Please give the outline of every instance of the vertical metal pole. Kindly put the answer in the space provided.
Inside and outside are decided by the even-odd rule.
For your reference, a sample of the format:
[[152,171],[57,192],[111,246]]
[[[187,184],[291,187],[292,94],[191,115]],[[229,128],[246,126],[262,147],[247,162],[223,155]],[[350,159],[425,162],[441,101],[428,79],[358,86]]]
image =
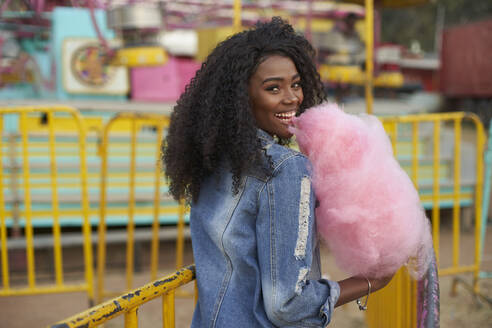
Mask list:
[[412,123],[412,179],[417,190],[418,190],[418,176],[419,156],[419,145],[418,140],[419,136],[419,132],[418,128],[419,126],[417,121],[416,121]]
[[411,327],[411,310],[412,298],[411,277],[407,274],[406,273],[405,285],[404,283],[405,289],[405,309],[404,313],[405,317],[405,322],[404,326],[407,327]]
[[312,5],[313,0],[307,0],[308,9],[305,21],[305,33],[304,33],[307,40],[311,42],[312,40],[312,11],[313,3]]
[[411,283],[412,296],[411,301],[411,312],[410,310],[411,318],[411,325],[408,327],[416,327],[417,325],[417,296],[418,298],[417,291],[417,282],[414,280],[412,280]]
[[163,328],[174,328],[175,326],[175,292],[176,291],[172,290],[162,296],[162,310],[163,324]]
[[85,278],[87,283],[89,302],[90,306],[92,306],[94,301],[93,274],[93,261],[92,252],[91,229],[89,213],[90,209],[88,189],[87,155],[86,148],[86,142],[87,132],[86,127],[81,117],[78,112],[74,111],[72,113],[73,117],[76,121],[79,128],[79,147],[81,192],[83,224],[82,229],[84,241]]
[[98,241],[97,273],[97,301],[98,303],[102,301],[104,297],[104,281],[106,258],[106,220],[105,222],[106,214],[106,197],[107,171],[107,153],[109,134],[109,128],[112,121],[111,121],[104,126],[99,146],[99,153],[101,157],[101,167],[99,207]]
[[54,248],[54,260],[56,284],[60,287],[63,283],[63,267],[62,260],[61,237],[61,231],[59,219],[59,209],[57,185],[57,175],[56,154],[55,145],[54,120],[54,116],[52,111],[47,112],[49,136],[49,147],[51,182],[52,204],[53,225],[52,230],[53,230]]
[[124,327],[127,328],[137,328],[138,326],[138,317],[137,312],[138,308],[134,308],[125,313],[124,318]]
[[373,0],[365,0],[365,17],[366,49],[366,78],[365,89],[366,107],[368,115],[373,113],[373,62],[374,40],[374,11]]
[[402,279],[403,274],[403,270],[400,269],[399,271],[394,278],[395,280],[396,278],[395,284],[395,288],[396,300],[395,305],[396,309],[395,314],[396,328],[401,328],[402,326],[402,298],[404,294],[402,292],[402,285],[403,283]]
[[434,120],[433,147],[433,191],[432,224],[433,230],[434,248],[436,255],[436,260],[439,265],[439,255],[440,233],[439,200],[440,202],[440,171],[439,173],[440,165],[440,120]]
[[393,155],[396,160],[397,156],[397,154],[398,146],[397,148],[398,134],[398,129],[399,123],[396,121],[395,120],[393,134],[392,138],[393,154]]
[[163,136],[163,124],[159,124],[157,127],[156,140],[156,166],[154,178],[154,214],[152,229],[151,259],[151,280],[156,280],[157,278],[158,265],[159,253],[159,227],[160,193],[161,170],[162,166],[161,161],[161,144]]
[[483,160],[485,137],[483,125],[480,120],[477,119],[475,123],[477,128],[476,135],[477,144],[476,157],[476,172],[477,170],[476,184],[475,219],[475,264],[473,284],[473,289],[476,295],[479,293],[479,283],[478,285],[480,271],[481,255],[481,245],[482,216],[483,186]]
[[176,269],[179,270],[183,265],[184,240],[184,223],[185,207],[185,203],[183,199],[181,199],[179,203],[178,216],[177,232],[176,249]]
[[4,196],[4,186],[3,181],[4,177],[3,164],[3,114],[0,118],[0,230],[1,252],[2,277],[3,289],[6,290],[10,289],[9,276],[8,254],[7,243],[7,239],[6,218]]
[[16,133],[10,133],[8,139],[9,154],[10,172],[10,190],[12,198],[12,219],[13,223],[12,230],[12,237],[16,238],[20,238],[21,234],[19,223],[20,211],[19,206],[21,198],[19,194],[19,169],[17,161],[17,137]]
[[234,10],[233,25],[236,33],[240,31],[239,30],[241,27],[241,0],[234,0]]
[[129,212],[127,230],[128,235],[127,244],[127,265],[126,269],[127,277],[127,290],[131,289],[133,285],[134,257],[134,224],[135,202],[135,184],[136,162],[136,146],[137,126],[135,117],[131,117],[131,145],[130,159],[129,192]]
[[27,261],[28,277],[28,284],[30,288],[35,288],[35,268],[34,255],[33,234],[33,230],[31,218],[30,175],[28,148],[28,138],[26,122],[27,116],[27,112],[21,112],[20,120],[22,144],[23,169],[24,201],[24,205],[26,242]]
[[453,245],[453,257],[452,264],[454,268],[459,267],[460,247],[460,187],[461,181],[460,182],[461,161],[461,118],[456,118],[454,124],[455,137],[454,144],[455,142],[454,153],[454,177],[453,200]]
[[[489,131],[488,148],[484,152],[485,164],[484,186],[482,206],[481,223],[480,248],[480,254],[483,254],[483,249],[485,241],[489,208],[490,202],[491,181],[492,175],[492,124],[490,124]],[[492,278],[492,272],[482,271],[478,274],[480,278]]]

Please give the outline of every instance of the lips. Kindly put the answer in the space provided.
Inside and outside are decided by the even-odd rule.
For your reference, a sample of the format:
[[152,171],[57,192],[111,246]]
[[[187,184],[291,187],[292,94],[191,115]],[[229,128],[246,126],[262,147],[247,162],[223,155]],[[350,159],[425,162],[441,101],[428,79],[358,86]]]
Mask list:
[[280,119],[280,120],[285,122],[286,123],[290,122],[293,117],[295,116],[296,112],[297,111],[288,111],[290,112],[286,112],[278,113],[274,114],[276,118]]

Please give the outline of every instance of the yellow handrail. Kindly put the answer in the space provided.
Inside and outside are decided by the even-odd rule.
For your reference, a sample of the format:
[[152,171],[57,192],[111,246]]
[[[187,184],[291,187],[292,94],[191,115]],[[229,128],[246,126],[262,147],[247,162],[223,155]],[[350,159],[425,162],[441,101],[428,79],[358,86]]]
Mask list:
[[173,295],[175,290],[179,287],[195,279],[195,266],[191,265],[182,269],[171,275],[152,282],[118,297],[112,299],[50,326],[48,328],[67,328],[84,327],[89,328],[99,326],[109,320],[123,314],[125,315],[125,328],[134,328],[138,327],[137,310],[141,305],[158,297],[163,297],[163,305],[162,307],[164,328],[174,327],[174,300]]

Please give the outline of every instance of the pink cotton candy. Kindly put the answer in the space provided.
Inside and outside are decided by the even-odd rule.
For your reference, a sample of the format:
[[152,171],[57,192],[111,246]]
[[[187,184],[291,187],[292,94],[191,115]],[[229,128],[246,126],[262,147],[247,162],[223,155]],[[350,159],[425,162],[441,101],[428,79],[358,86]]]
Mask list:
[[429,223],[412,182],[393,156],[391,144],[380,122],[376,117],[364,114],[359,116],[347,114],[333,104],[323,104],[308,110],[299,117],[293,119],[290,129],[295,135],[301,151],[308,157],[312,165],[312,182],[319,205],[316,210],[316,217],[319,234],[331,250],[339,266],[344,270],[353,275],[378,278],[395,273],[403,265],[407,265],[412,276],[417,279],[423,276],[431,259],[432,245]]

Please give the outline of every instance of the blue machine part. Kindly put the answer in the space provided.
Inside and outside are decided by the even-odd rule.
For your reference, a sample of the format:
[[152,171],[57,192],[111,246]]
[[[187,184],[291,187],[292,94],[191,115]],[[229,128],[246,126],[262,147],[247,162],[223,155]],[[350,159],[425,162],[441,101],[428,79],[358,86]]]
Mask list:
[[[63,41],[68,38],[84,37],[89,38],[97,38],[96,32],[90,17],[90,13],[88,9],[80,8],[62,7],[58,7],[53,10],[52,19],[52,55],[57,64],[56,71],[56,98],[62,100],[81,100],[85,99],[100,100],[126,100],[126,95],[98,95],[76,94],[70,94],[65,91],[63,85],[62,70],[61,66],[62,60],[62,55]],[[107,28],[106,18],[104,10],[96,10],[95,15],[98,26],[103,36],[107,39],[114,38],[114,32]]]

